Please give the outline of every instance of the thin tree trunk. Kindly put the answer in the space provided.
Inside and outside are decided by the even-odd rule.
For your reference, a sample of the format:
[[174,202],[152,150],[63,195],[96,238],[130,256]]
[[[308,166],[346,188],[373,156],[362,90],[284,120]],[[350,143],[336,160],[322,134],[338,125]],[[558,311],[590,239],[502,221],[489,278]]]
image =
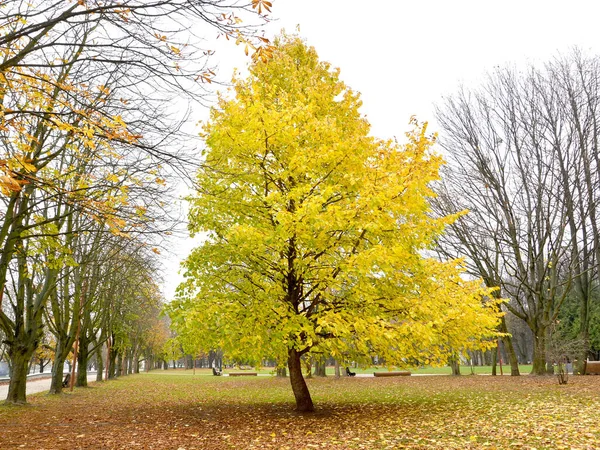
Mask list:
[[452,371],[452,375],[455,376],[459,376],[461,375],[460,370],[460,364],[458,356],[455,354],[449,359],[449,363]]
[[518,359],[513,345],[512,338],[509,336],[504,336],[502,339],[503,344],[508,356],[511,369],[511,376],[520,376],[520,372],[518,363]]
[[321,377],[326,377],[326,359],[324,355],[321,355],[316,359],[315,364],[314,376]]
[[508,357],[511,368],[511,376],[520,376],[520,373],[518,365],[518,361],[515,350],[513,345],[512,338],[508,333],[505,317],[506,316],[502,316],[500,322],[499,329],[501,332],[506,334],[502,339],[503,344]]
[[87,378],[87,367],[89,359],[89,343],[84,333],[82,333],[80,337],[80,341],[78,355],[78,362],[77,373],[76,386],[81,387],[88,387]]
[[74,387],[75,381],[75,377],[76,377],[75,373],[77,362],[78,349],[79,341],[79,334],[80,330],[79,323],[78,324],[74,346],[72,363],[71,372],[70,385],[69,387],[72,392]]
[[98,345],[96,350],[97,370],[96,381],[99,382],[103,381],[103,377],[104,365],[102,350],[103,350],[103,345]]
[[294,349],[290,349],[288,353],[288,365],[290,376],[290,380],[296,403],[296,411],[303,412],[314,412],[314,406],[307,386],[302,373],[302,367],[300,357],[301,355]]
[[108,368],[108,379],[112,379],[116,377],[117,375],[117,366],[116,362],[117,354],[115,350],[114,352],[114,348],[110,349],[109,356],[108,361],[109,359]]
[[64,339],[57,335],[56,349],[55,354],[55,359],[53,363],[52,372],[51,384],[49,392],[51,394],[60,394],[62,391],[62,384],[64,373],[64,365],[66,357],[65,353],[64,344]]
[[546,328],[537,328],[534,333],[534,343],[533,360],[532,375],[547,375],[546,360]]

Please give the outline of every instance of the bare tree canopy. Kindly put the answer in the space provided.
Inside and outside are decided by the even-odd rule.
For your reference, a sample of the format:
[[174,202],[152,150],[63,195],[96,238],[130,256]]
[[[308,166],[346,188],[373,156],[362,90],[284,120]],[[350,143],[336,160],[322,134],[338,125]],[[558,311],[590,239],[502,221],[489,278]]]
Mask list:
[[[600,92],[600,59],[573,51],[570,55],[557,58],[542,67],[530,66],[523,70],[500,68],[489,74],[485,83],[478,89],[462,88],[438,107],[437,117],[441,125],[441,145],[447,153],[449,163],[444,172],[444,180],[439,186],[436,207],[440,214],[469,211],[449,227],[449,232],[441,241],[444,252],[455,255],[467,255],[472,273],[483,277],[490,286],[500,286],[502,294],[511,300],[505,305],[514,314],[525,321],[534,333],[534,373],[540,374],[545,372],[547,340],[550,327],[555,321],[566,296],[573,291],[581,298],[581,317],[587,316],[591,288],[596,277],[600,251],[596,210],[600,196],[600,162],[598,153]],[[587,341],[587,319],[581,323],[581,335]]]

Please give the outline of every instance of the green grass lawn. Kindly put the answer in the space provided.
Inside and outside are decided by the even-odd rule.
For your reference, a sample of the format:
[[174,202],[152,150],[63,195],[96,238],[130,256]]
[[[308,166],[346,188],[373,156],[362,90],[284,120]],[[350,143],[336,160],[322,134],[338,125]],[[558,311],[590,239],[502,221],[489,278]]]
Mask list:
[[426,449],[597,449],[600,442],[600,425],[596,417],[600,406],[600,377],[570,377],[569,384],[560,387],[554,377],[470,377],[316,378],[307,381],[317,408],[314,414],[298,414],[293,411],[294,402],[288,379],[272,377],[245,377],[235,378],[192,375],[190,371],[158,371],[121,378],[58,396],[32,395],[28,407],[0,407],[0,448],[57,449],[203,449],[394,449],[403,448]]
[[[451,371],[450,367],[422,367],[417,369],[411,368],[407,369],[401,368],[392,368],[389,370],[407,370],[414,374],[424,374],[447,375],[451,375]],[[388,367],[371,367],[369,368],[350,368],[354,372],[364,374],[371,374],[375,372],[383,372],[388,371]],[[473,370],[475,374],[492,374],[492,366],[474,366]],[[519,367],[521,374],[528,374],[531,370],[532,365],[520,365]],[[461,375],[471,375],[471,367],[461,366]],[[503,370],[504,374],[510,374],[510,366],[503,365]],[[327,367],[327,375],[334,375],[334,367]],[[497,366],[497,373],[500,374],[500,370]]]
[[[416,369],[409,369],[391,368],[391,370],[408,370],[412,373],[417,374],[451,375],[451,371],[450,367],[445,367],[423,367]],[[237,368],[223,369],[224,375],[233,372],[256,372],[262,375],[275,374],[275,369],[270,367],[265,367],[258,369],[249,369],[241,370]],[[353,372],[364,374],[371,374],[375,372],[384,372],[389,369],[386,367],[370,367],[368,368],[351,368]],[[492,374],[492,366],[474,366],[473,370],[475,374]],[[165,373],[192,375],[194,370],[176,369],[168,369]],[[520,374],[530,374],[532,365],[519,365]],[[212,375],[211,369],[196,369],[196,375]],[[461,375],[471,375],[471,368],[467,366],[461,366]],[[334,376],[334,367],[327,367],[326,374]],[[503,374],[510,374],[510,366],[503,365]],[[498,365],[496,374],[500,374],[500,369]],[[341,371],[345,371],[345,367],[341,367]]]

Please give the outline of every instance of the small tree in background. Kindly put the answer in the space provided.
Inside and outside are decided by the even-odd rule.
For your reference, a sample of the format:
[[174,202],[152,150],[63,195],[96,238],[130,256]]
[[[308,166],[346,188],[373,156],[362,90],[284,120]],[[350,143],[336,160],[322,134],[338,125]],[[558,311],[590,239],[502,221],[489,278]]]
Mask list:
[[559,384],[567,384],[569,371],[576,373],[583,364],[577,364],[576,359],[585,351],[586,345],[585,340],[579,337],[569,337],[561,333],[558,320],[550,328],[547,353],[549,364],[552,364],[552,372],[557,376]]

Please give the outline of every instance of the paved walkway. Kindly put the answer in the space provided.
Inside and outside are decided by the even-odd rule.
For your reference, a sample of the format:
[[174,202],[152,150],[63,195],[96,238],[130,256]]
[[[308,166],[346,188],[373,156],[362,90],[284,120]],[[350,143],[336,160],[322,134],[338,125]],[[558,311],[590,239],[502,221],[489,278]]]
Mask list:
[[[51,378],[44,378],[42,379],[35,379],[28,381],[26,389],[27,395],[47,391],[49,391],[51,383]],[[7,398],[8,392],[8,384],[0,385],[0,402]],[[88,373],[88,383],[94,382],[96,379],[96,373],[95,372],[91,373]]]

